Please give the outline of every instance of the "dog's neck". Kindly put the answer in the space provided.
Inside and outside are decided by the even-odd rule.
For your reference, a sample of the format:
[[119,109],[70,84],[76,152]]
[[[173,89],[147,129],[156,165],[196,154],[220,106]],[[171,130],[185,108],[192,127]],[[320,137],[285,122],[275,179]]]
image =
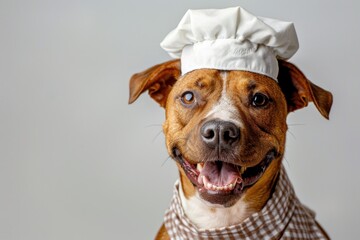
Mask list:
[[183,189],[180,182],[179,193],[182,206],[186,215],[190,221],[194,224],[200,229],[221,228],[219,227],[229,226],[241,223],[243,221],[252,214],[255,212],[249,208],[247,203],[242,200],[242,198],[238,201],[231,207],[226,207],[219,205],[209,203],[202,199],[197,192],[192,196],[188,198],[184,195]]

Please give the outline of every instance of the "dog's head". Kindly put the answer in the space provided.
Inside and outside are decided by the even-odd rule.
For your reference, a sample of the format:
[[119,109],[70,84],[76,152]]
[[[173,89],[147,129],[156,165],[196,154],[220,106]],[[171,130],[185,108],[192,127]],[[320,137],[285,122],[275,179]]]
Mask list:
[[173,60],[153,67],[132,77],[130,83],[130,96],[129,103],[134,102],[144,91],[148,90],[151,97],[166,109],[166,119],[163,126],[168,152],[178,165],[180,172],[180,178],[185,196],[189,197],[198,192],[201,198],[211,203],[226,206],[231,206],[241,198],[247,201],[252,201],[256,205],[261,205],[269,195],[278,174],[284,152],[285,141],[287,128],[286,119],[288,113],[304,107],[312,101],[323,116],[328,119],[332,101],[332,94],[310,82],[299,69],[289,62],[279,60],[279,66],[280,70],[277,82],[270,78],[260,74],[244,71],[222,71],[210,69],[201,69],[192,71],[181,77],[179,60]]

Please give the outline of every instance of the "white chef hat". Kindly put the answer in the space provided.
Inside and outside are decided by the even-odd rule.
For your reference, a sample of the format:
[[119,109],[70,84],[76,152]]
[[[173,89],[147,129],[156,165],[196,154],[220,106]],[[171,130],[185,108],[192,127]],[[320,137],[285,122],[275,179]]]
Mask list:
[[176,28],[168,34],[162,42],[161,47],[169,53],[172,57],[177,58],[181,57],[181,68],[183,75],[193,70],[203,68],[209,68],[223,70],[244,70],[263,74],[276,80],[278,75],[278,65],[277,58],[286,59],[290,58],[297,50],[299,46],[295,29],[293,23],[255,16],[240,7],[234,7],[232,8],[220,9],[188,10]]

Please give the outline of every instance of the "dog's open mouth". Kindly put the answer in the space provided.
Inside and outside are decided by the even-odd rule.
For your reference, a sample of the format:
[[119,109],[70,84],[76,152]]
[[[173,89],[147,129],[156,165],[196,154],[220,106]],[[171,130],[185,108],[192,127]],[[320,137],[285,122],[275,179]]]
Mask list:
[[261,177],[276,155],[274,150],[269,151],[265,158],[260,163],[255,166],[246,168],[241,166],[219,160],[215,161],[209,161],[204,163],[192,164],[187,161],[181,154],[179,150],[175,148],[174,153],[176,159],[184,170],[190,181],[197,187],[200,192],[207,192],[213,194],[232,194],[230,193],[238,194],[243,192],[245,188],[255,184]]

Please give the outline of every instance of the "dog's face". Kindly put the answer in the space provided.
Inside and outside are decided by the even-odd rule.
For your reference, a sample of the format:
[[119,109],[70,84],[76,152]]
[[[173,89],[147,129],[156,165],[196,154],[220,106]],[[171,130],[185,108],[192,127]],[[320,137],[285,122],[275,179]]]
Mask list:
[[195,70],[181,77],[179,61],[171,61],[154,67],[144,72],[134,75],[130,84],[130,102],[134,101],[143,91],[148,90],[152,98],[166,109],[166,119],[163,126],[168,151],[179,167],[182,186],[186,198],[198,193],[201,198],[210,203],[231,206],[241,198],[245,201],[252,201],[254,208],[260,207],[269,196],[277,176],[284,150],[287,126],[286,117],[289,112],[306,106],[309,101],[313,101],[324,116],[328,117],[332,99],[330,93],[309,82],[296,67],[287,62],[280,61],[279,83],[268,77],[259,74],[243,71],[223,71],[208,69]]
[[[258,74],[240,71],[222,71],[205,69],[192,71],[177,81],[169,95],[166,106],[166,120],[164,124],[164,130],[168,150],[178,162],[186,176],[191,181],[190,190],[193,185],[202,198],[212,203],[227,205],[233,204],[242,194],[248,188],[258,181],[270,164],[278,164],[274,159],[283,153],[286,129],[286,119],[287,111],[285,98],[276,82],[269,78]],[[275,176],[267,176],[269,180]]]

